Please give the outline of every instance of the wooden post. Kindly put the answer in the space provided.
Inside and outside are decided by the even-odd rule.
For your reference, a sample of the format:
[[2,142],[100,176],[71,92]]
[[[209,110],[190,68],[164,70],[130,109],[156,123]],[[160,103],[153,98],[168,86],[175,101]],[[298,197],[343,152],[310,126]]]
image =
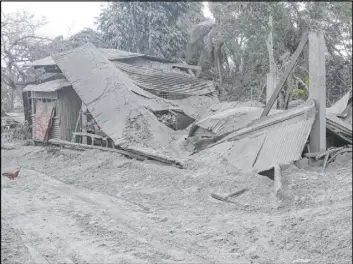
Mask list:
[[[266,96],[266,104],[268,103],[276,87],[277,81],[277,76],[276,72],[271,72],[267,74],[267,79]],[[274,107],[277,105],[277,100],[273,103]]]
[[[82,114],[82,131],[83,133],[87,133],[87,117],[86,113],[87,109],[85,105],[84,104],[83,102],[82,104],[82,108],[81,106]],[[84,136],[82,138],[82,144],[87,144],[87,138],[88,137]]]
[[318,32],[310,32],[309,37],[309,98],[314,100],[317,112],[315,120],[311,131],[310,138],[310,151],[315,152],[326,151],[326,87],[325,64],[325,42],[323,33],[320,31]]
[[264,109],[261,115],[261,117],[267,116],[273,105],[290,73],[294,67],[304,47],[308,41],[308,32],[305,32],[302,37],[298,46],[295,52],[291,57],[291,60],[289,64],[286,68],[284,73],[282,74],[280,78],[276,84],[276,87]]

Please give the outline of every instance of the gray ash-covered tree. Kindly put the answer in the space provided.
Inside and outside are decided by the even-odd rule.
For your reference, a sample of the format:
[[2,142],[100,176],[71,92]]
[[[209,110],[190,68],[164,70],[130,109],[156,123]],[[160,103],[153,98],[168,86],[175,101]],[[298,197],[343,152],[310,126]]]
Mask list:
[[22,97],[20,88],[16,84],[20,82],[24,82],[27,77],[27,73],[22,67],[22,65],[36,59],[37,55],[33,47],[39,46],[50,41],[50,40],[37,34],[37,30],[46,24],[44,19],[39,20],[27,12],[23,11],[19,12],[6,14],[2,11],[1,13],[1,80],[2,110],[6,110],[13,109],[16,96],[20,98]]
[[[188,44],[194,45],[191,56],[188,51],[190,63],[202,65],[204,75],[212,78],[221,82],[227,99],[232,100],[261,99],[264,103],[265,99],[266,74],[275,69],[281,76],[300,40],[302,33],[307,30],[324,30],[327,49],[326,60],[328,106],[333,103],[352,87],[352,6],[350,2],[307,2],[303,3],[289,2],[226,2],[209,2],[209,7],[215,22],[206,21],[194,25]],[[309,94],[308,88],[309,84],[308,73],[307,49],[305,49],[298,62],[285,85],[285,102],[289,100],[292,95],[296,98],[305,97]],[[272,37],[272,43],[268,40]]]
[[186,29],[193,23],[199,22],[203,19],[202,10],[202,4],[197,2],[110,2],[106,8],[102,10],[97,22],[98,28],[103,34],[103,39],[114,48],[172,59],[180,57],[185,49],[187,41],[187,33]]

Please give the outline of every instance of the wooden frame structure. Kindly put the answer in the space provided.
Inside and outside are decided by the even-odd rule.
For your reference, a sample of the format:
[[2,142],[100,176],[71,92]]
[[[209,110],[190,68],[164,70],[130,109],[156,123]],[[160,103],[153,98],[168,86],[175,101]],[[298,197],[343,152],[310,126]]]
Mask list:
[[309,98],[314,100],[317,111],[317,115],[310,134],[310,150],[314,152],[322,151],[326,150],[326,88],[325,65],[325,42],[323,32],[320,31],[316,32],[310,32],[306,31],[302,36],[298,46],[283,74],[277,82],[276,77],[273,73],[268,74],[267,79],[267,87],[268,91],[266,99],[267,103],[260,117],[266,117],[274,104],[286,81],[287,80],[307,42],[309,42],[309,77],[310,81],[309,88]]

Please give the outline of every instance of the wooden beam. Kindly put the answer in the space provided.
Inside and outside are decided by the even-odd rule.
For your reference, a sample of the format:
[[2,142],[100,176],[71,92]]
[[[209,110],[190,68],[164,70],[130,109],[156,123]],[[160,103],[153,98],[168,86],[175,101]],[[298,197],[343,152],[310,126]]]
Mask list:
[[157,156],[153,154],[149,154],[145,152],[134,150],[128,149],[124,150],[112,148],[102,147],[100,146],[88,145],[77,143],[75,143],[63,140],[50,139],[48,142],[52,144],[63,146],[67,146],[78,147],[85,149],[98,149],[104,151],[113,152],[121,154],[128,157],[137,159],[138,160],[143,161],[147,159],[151,159],[165,164],[174,166],[182,169],[184,166],[179,162],[174,160],[170,160],[166,158],[160,157]]
[[[87,108],[83,102],[82,101],[81,113],[82,127],[82,131],[83,133],[87,133]],[[87,144],[87,137],[83,137],[82,139],[82,143],[85,144]]]
[[313,152],[326,151],[326,83],[325,60],[325,42],[323,33],[320,31],[318,32],[310,32],[309,37],[309,98],[313,99],[315,103],[317,111],[317,115],[312,128],[310,136],[310,148]]
[[121,150],[109,148],[98,146],[81,144],[62,140],[50,139],[48,142],[52,144],[58,145],[78,147],[86,149],[96,149],[104,151],[119,153],[120,154],[128,157],[137,159],[138,160],[144,161],[146,158],[139,155],[134,155],[136,154],[131,153]]
[[304,47],[308,41],[308,32],[305,32],[302,36],[302,37],[298,46],[294,54],[292,55],[291,60],[285,71],[279,80],[274,91],[264,109],[262,115],[261,113],[261,117],[267,116],[277,98],[277,97],[281,90],[290,73],[294,67]]

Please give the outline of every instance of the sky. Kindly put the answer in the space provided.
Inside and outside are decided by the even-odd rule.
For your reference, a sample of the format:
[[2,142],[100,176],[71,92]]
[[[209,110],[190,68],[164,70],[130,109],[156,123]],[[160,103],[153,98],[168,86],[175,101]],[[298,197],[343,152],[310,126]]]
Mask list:
[[[39,19],[45,17],[48,24],[38,31],[38,33],[44,36],[52,38],[56,37],[60,35],[64,36],[65,38],[78,32],[86,27],[97,29],[94,24],[95,18],[99,15],[101,8],[105,6],[108,2],[1,2],[1,6],[2,12],[7,13],[19,11],[24,9]],[[209,10],[206,2],[204,2],[204,16],[211,18],[212,16]]]

